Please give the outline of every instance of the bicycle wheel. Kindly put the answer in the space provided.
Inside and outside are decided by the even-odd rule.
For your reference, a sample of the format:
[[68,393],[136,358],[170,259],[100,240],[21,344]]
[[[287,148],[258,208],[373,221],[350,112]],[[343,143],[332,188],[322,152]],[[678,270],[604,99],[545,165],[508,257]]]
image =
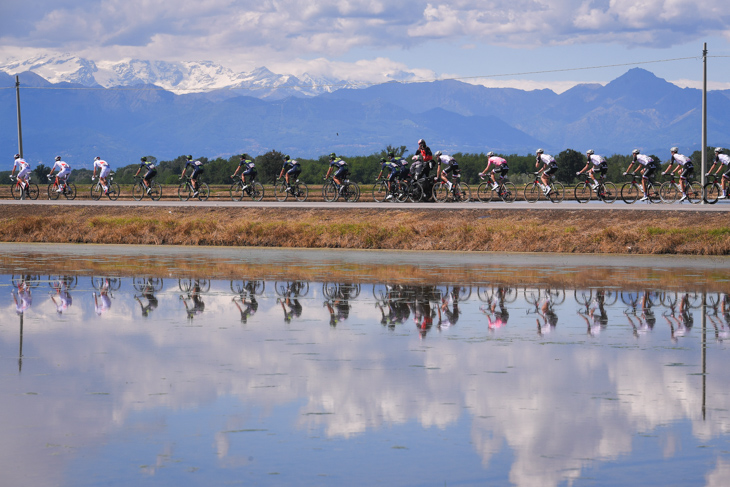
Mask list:
[[325,202],[332,202],[336,201],[339,197],[338,190],[336,187],[334,182],[330,180],[327,180],[322,188],[323,198]]
[[108,189],[107,195],[110,200],[115,201],[119,198],[120,192],[120,186],[117,182],[113,182],[109,184]]
[[516,197],[516,186],[511,182],[504,182],[499,189],[499,195],[502,200],[506,203],[511,203],[515,201]]
[[278,201],[283,202],[288,199],[289,193],[287,190],[287,185],[284,179],[279,181],[275,183],[274,187],[275,193],[275,197]]
[[247,188],[250,192],[250,196],[252,200],[257,201],[261,201],[264,197],[264,188],[262,184],[256,181],[250,184],[249,188]]
[[491,201],[493,196],[493,192],[491,188],[491,182],[482,182],[477,189],[477,199],[481,202],[486,203]]
[[614,183],[610,182],[605,182],[599,187],[599,191],[598,196],[604,203],[610,204],[614,202],[617,198],[618,194],[617,189]]
[[188,201],[192,194],[192,189],[188,182],[182,182],[178,187],[178,196],[180,201]]
[[471,191],[469,185],[466,183],[458,183],[456,194],[459,196],[454,198],[460,202],[469,202],[471,199]]
[[27,196],[32,200],[37,200],[39,196],[39,188],[37,184],[33,183],[28,183],[27,190],[28,191]]
[[524,196],[525,200],[529,203],[533,203],[537,202],[540,198],[543,192],[537,184],[533,183],[531,184],[527,184],[524,189]]
[[679,193],[678,189],[672,182],[666,181],[660,186],[659,191],[659,195],[661,199],[665,204],[669,204],[673,203],[677,200]]
[[243,185],[241,181],[237,181],[230,186],[229,191],[230,196],[232,201],[241,201],[243,197],[244,193],[243,189]]
[[16,182],[12,182],[14,183],[11,183],[11,193],[12,197],[16,200],[20,199],[21,193],[19,187],[18,187]]
[[388,194],[388,190],[387,185],[385,181],[382,181],[375,183],[372,190],[373,198],[375,202],[383,202]]
[[210,192],[208,184],[204,182],[200,182],[198,188],[198,199],[201,201],[206,201],[209,197]]
[[720,197],[721,191],[720,186],[716,183],[708,183],[705,184],[703,193],[704,201],[709,204],[715,204],[718,200],[719,195]]
[[56,200],[58,199],[60,194],[56,190],[58,189],[55,183],[49,183],[47,189],[48,199],[51,200]]
[[149,195],[151,200],[155,201],[159,201],[161,199],[162,195],[162,186],[158,183],[154,181],[150,183],[150,191]]
[[435,201],[441,203],[445,202],[449,194],[449,190],[447,184],[440,182],[435,184],[432,191],[432,195]]
[[627,204],[633,204],[637,200],[639,196],[639,192],[638,188],[635,184],[631,183],[625,183],[621,189],[621,197],[623,201]]
[[73,200],[75,199],[77,194],[77,190],[75,184],[73,183],[66,183],[66,187],[63,193],[68,200]]
[[358,201],[359,197],[359,188],[356,183],[350,182],[346,184],[346,185],[342,195],[345,201],[350,202],[354,202]]
[[410,183],[408,190],[408,196],[410,201],[415,203],[423,200],[424,196],[424,191],[422,186],[419,182],[415,181]]
[[687,184],[686,191],[687,199],[693,204],[698,204],[702,199],[702,187],[698,181],[693,181]]
[[135,201],[140,201],[144,196],[146,192],[146,188],[142,182],[138,181],[133,185],[132,192],[132,196]]
[[647,195],[651,203],[658,203],[662,201],[659,190],[650,180],[647,184]]
[[557,181],[552,183],[551,187],[552,191],[548,194],[548,198],[551,202],[556,203],[561,203],[564,199],[564,186],[561,182],[557,182]]
[[404,181],[400,180],[397,183],[397,187],[396,191],[395,198],[397,202],[404,202],[408,200],[408,185]]
[[302,202],[306,201],[308,197],[308,188],[306,184],[302,182],[297,182],[293,187],[294,191],[294,195],[297,201]]
[[585,183],[578,184],[575,188],[574,192],[575,198],[578,203],[587,203],[591,198],[592,189],[588,183],[584,182]]
[[97,183],[92,186],[90,191],[92,200],[98,201],[101,197],[103,191],[101,185],[102,184]]

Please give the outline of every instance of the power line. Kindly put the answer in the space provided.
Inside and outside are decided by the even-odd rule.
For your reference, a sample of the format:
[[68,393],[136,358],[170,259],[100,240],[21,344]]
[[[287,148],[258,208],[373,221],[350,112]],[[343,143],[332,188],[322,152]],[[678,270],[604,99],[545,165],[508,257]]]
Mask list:
[[[546,70],[460,77],[436,78],[423,78],[411,80],[380,82],[357,81],[327,84],[305,84],[290,86],[261,87],[257,86],[245,88],[220,88],[224,90],[248,90],[252,91],[269,89],[271,90],[305,88],[329,88],[354,86],[367,87],[393,82],[404,84],[409,84],[439,81],[456,81],[530,75],[589,70],[672,62],[688,60],[702,60],[701,56],[686,57],[615,64]],[[20,87],[24,89],[86,91],[146,91],[203,92],[199,89],[168,89],[157,86],[149,87],[125,87],[121,86],[105,88],[101,87],[53,87]],[[707,57],[730,57],[730,56],[715,55]],[[0,87],[0,89],[12,89],[15,87]]]

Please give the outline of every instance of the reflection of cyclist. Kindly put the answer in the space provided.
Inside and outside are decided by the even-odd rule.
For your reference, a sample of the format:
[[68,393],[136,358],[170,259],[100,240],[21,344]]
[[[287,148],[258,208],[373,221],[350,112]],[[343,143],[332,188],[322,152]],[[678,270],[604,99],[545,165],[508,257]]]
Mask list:
[[276,299],[281,305],[284,312],[284,318],[286,323],[291,323],[293,317],[300,317],[302,313],[303,309],[297,298],[293,297],[287,297],[284,299]]
[[542,319],[542,324],[539,319],[536,319],[538,336],[551,332],[556,326],[559,318],[553,309],[553,304],[549,296],[536,303],[536,311]]
[[109,295],[109,286],[110,284],[108,279],[105,279],[103,284],[98,295],[95,291],[93,294],[95,306],[95,310],[96,314],[100,316],[111,308],[111,299]]
[[[191,289],[186,298],[184,295],[180,295],[180,298],[183,302],[186,309],[188,319],[193,319],[195,315],[199,315],[202,314],[205,308],[205,304],[202,299],[201,290],[201,286],[199,280],[195,279],[192,285]],[[188,302],[188,298],[191,302],[189,306]]]
[[21,316],[25,311],[31,307],[32,303],[32,297],[31,290],[27,283],[23,281],[17,286],[17,296],[15,292],[11,292],[15,303],[16,309],[16,313]]
[[153,287],[148,284],[147,283],[142,291],[142,296],[147,300],[147,304],[144,305],[139,296],[135,295],[134,299],[140,304],[143,317],[148,317],[150,313],[158,307],[158,300],[155,296]]
[[335,327],[340,321],[344,321],[349,317],[350,307],[348,300],[342,299],[337,299],[333,300],[329,300],[325,301],[323,305],[327,307],[330,314],[330,326]]
[[[441,310],[445,318],[446,319],[439,324],[439,329],[448,328],[455,325],[458,321],[460,313],[458,299],[459,288],[458,287],[447,297],[442,299]],[[451,304],[451,309],[449,309],[449,304]]]
[[68,290],[66,283],[61,281],[53,285],[57,291],[55,295],[51,294],[51,299],[55,306],[56,306],[56,310],[59,315],[63,313],[68,307],[72,305],[72,298]]
[[241,322],[246,325],[248,318],[254,315],[258,309],[258,303],[254,294],[250,294],[249,300],[242,296],[238,298],[241,304],[237,301],[235,297],[232,300],[232,301],[238,309],[240,313],[241,317]]
[[498,291],[498,295],[488,306],[480,306],[480,310],[486,315],[488,322],[488,330],[493,331],[507,325],[509,318],[509,313],[504,305],[504,289],[500,288]]

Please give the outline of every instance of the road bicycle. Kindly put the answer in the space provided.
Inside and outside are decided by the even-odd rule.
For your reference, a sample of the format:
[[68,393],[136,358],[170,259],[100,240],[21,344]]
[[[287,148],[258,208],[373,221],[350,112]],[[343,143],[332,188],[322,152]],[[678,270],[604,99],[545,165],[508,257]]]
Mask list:
[[[180,201],[188,201],[196,192],[193,186],[190,176],[185,176],[183,182],[178,187],[178,196]],[[197,181],[198,189],[197,197],[199,201],[207,201],[210,194],[208,183]]]
[[713,179],[706,183],[703,188],[703,197],[705,202],[709,204],[715,204],[723,193],[722,185],[721,182],[721,178],[714,174],[710,175],[708,174],[707,176]]
[[353,182],[348,178],[343,180],[342,185],[338,185],[331,176],[329,178],[325,178],[325,182],[322,188],[323,201],[330,202],[338,201],[341,197],[344,201],[351,202],[357,202],[360,197],[360,189],[357,183]]
[[407,184],[403,181],[399,179],[393,180],[390,186],[390,190],[388,187],[388,178],[384,179],[377,179],[373,187],[372,192],[374,201],[379,202],[387,201],[396,202],[402,202],[408,199]]
[[471,198],[471,193],[469,185],[460,181],[461,175],[452,175],[453,180],[450,188],[446,182],[442,181],[436,182],[432,190],[432,196],[436,202],[444,202],[450,199],[456,202],[469,202]]
[[[500,199],[506,203],[511,203],[515,201],[517,193],[516,187],[513,182],[508,181],[506,177],[500,176],[498,180],[498,185],[497,189],[492,190],[492,182],[488,180],[480,184],[477,189],[477,199],[482,202],[486,203],[492,201],[495,193]],[[485,179],[481,175],[480,179]]]
[[66,181],[59,185],[58,179],[54,177],[52,182],[48,184],[47,190],[48,200],[58,200],[62,193],[67,200],[71,200],[75,199],[77,192],[75,184],[70,182]]
[[149,188],[144,184],[142,177],[135,177],[135,182],[132,188],[132,196],[134,200],[139,201],[143,199],[147,195],[154,201],[160,201],[162,194],[162,187],[153,177],[149,182]]
[[234,181],[229,190],[230,196],[233,201],[240,201],[245,197],[250,198],[254,201],[261,201],[264,196],[264,189],[262,184],[255,180],[251,181],[246,184],[242,176],[236,176],[232,178]]
[[27,199],[36,200],[39,195],[39,190],[38,186],[30,181],[30,175],[23,185],[21,178],[11,176],[13,183],[11,183],[11,194],[14,199],[19,200],[23,200]]
[[544,187],[540,177],[541,171],[529,173],[533,176],[533,180],[531,183],[527,183],[524,189],[524,197],[527,202],[532,203],[536,202],[542,198],[548,199],[554,203],[559,203],[563,201],[564,197],[564,186],[561,182],[554,181],[552,175],[549,184],[550,188],[550,192],[546,195],[543,189]]
[[278,178],[275,182],[275,196],[278,201],[282,202],[287,200],[290,196],[294,197],[297,201],[303,202],[307,200],[308,196],[308,188],[306,184],[298,179],[294,180],[296,181],[287,187],[286,179]]
[[[119,196],[120,192],[120,187],[118,183],[114,182],[114,174],[110,173],[107,178],[107,190],[106,194],[109,199],[113,201],[117,200]],[[98,178],[92,186],[90,191],[92,200],[98,201],[104,193],[104,190],[102,186],[101,182]],[[91,181],[94,181],[93,177]]]
[[597,185],[594,186],[593,180],[588,173],[581,173],[584,177],[584,182],[578,184],[574,191],[576,201],[580,203],[585,203],[591,200],[592,194],[595,191],[596,198],[608,204],[614,203],[618,196],[618,192],[614,183],[608,181],[604,181],[604,176],[599,177]]
[[[665,181],[660,187],[659,192],[660,197],[664,203],[670,204],[676,202],[682,193],[680,183],[676,181],[675,175],[673,173],[668,175],[671,179],[669,181]],[[689,202],[693,204],[696,204],[700,202],[702,198],[702,188],[699,182],[687,180],[685,187],[685,193]]]
[[[630,176],[632,180],[623,184],[621,190],[621,199],[627,204],[632,204],[643,195],[643,191],[641,182],[636,180],[642,177],[632,173],[624,175]],[[657,203],[661,201],[659,190],[649,178],[646,182],[648,202]]]

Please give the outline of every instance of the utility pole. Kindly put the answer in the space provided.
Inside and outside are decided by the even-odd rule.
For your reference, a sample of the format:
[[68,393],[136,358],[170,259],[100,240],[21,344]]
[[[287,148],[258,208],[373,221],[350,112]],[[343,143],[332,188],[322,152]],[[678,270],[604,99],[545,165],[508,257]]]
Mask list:
[[[703,188],[706,181],[705,173],[706,171],[707,145],[707,51],[707,44],[705,41],[703,49],[703,80],[702,103],[702,131],[701,154],[701,184]],[[702,202],[704,205],[704,198],[702,198]]]
[[19,150],[18,152],[22,159],[23,155],[22,132],[21,119],[20,99],[19,88],[20,84],[18,75],[16,75],[16,97],[17,113],[18,135],[18,146]]

